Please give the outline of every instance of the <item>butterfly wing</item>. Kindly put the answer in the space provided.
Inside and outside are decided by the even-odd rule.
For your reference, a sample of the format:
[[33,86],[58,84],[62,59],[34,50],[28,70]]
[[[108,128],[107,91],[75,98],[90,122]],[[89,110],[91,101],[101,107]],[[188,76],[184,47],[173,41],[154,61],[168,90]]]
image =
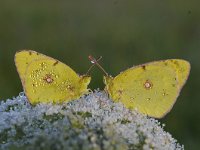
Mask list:
[[33,61],[37,59],[41,59],[49,57],[47,56],[46,56],[37,52],[30,50],[24,50],[17,52],[15,55],[15,64],[21,80],[22,82],[23,83],[25,75],[26,70],[28,65]]
[[[23,72],[18,73],[22,76],[23,80],[23,87],[26,94],[31,104],[34,104],[42,102],[49,102],[60,103],[66,101],[68,101],[79,98],[79,97],[88,92],[88,91],[87,87],[90,82],[91,78],[88,76],[80,76],[68,66],[61,62],[48,56],[42,55],[42,57],[34,59],[32,58],[31,57],[32,61],[28,60],[28,57],[27,59],[28,65],[26,66],[18,61],[17,67],[19,67],[17,71],[24,71],[21,67],[20,65],[22,64],[26,68],[25,73]],[[20,59],[18,54],[17,59],[17,60],[21,60]]]
[[112,99],[116,102],[120,102],[124,104],[127,108],[136,109],[140,112],[156,118],[160,118],[164,116],[168,112],[170,111],[176,100],[182,87],[187,79],[189,74],[190,69],[190,65],[187,61],[178,59],[170,59],[172,60],[157,61],[145,64],[128,69],[118,75],[114,78],[109,77],[105,77],[104,81],[106,85],[106,89]]

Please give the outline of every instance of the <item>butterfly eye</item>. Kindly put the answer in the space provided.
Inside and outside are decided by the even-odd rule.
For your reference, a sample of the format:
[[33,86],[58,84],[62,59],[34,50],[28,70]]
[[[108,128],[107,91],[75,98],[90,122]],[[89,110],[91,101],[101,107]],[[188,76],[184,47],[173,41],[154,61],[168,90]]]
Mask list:
[[96,64],[98,60],[96,60],[93,56],[89,55],[88,57],[90,61],[92,64]]
[[88,57],[91,63],[94,64],[98,63],[98,60],[99,62],[102,58],[102,56],[101,56],[97,59],[96,60],[93,56],[89,55]]

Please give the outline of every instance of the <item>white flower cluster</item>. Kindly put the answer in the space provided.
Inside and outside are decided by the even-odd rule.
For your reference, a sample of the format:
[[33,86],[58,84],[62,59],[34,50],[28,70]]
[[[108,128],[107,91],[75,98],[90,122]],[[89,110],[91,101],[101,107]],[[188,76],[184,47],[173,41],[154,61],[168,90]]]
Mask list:
[[83,150],[123,150],[130,149],[134,150],[139,149],[150,150],[148,149],[163,150],[180,150],[185,148],[178,144],[176,140],[168,133],[164,131],[162,125],[156,120],[125,108],[121,103],[113,103],[104,92],[96,91],[95,92],[76,100],[61,105],[45,104],[39,104],[35,106],[30,105],[24,93],[20,93],[18,97],[4,101],[1,101],[0,106],[0,149],[5,150],[14,149],[27,150],[25,149],[34,150],[72,150],[76,149]]

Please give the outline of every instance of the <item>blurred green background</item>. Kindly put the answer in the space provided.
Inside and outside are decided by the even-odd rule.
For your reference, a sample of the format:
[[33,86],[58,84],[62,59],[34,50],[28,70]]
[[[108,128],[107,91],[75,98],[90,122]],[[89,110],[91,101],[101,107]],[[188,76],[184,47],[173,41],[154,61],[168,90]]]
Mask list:
[[[87,57],[90,53],[96,57],[103,56],[101,63],[108,72],[114,76],[120,72],[132,66],[150,61],[171,58],[181,58],[190,61],[192,67],[189,79],[171,112],[165,118],[160,121],[166,124],[165,130],[169,131],[179,142],[185,145],[185,149],[200,149],[200,102],[198,93],[200,84],[200,10],[200,3],[196,0],[166,0],[162,1],[156,0],[103,0],[67,1],[61,0],[55,1],[47,0],[49,1],[2,0],[0,3],[0,100],[14,97],[23,90],[15,67],[13,58],[16,51],[23,49],[32,49],[58,59],[64,62],[74,69],[77,73],[85,74],[90,65]],[[102,72],[95,68],[92,72],[93,79],[90,87],[93,89],[98,88],[103,89]]]

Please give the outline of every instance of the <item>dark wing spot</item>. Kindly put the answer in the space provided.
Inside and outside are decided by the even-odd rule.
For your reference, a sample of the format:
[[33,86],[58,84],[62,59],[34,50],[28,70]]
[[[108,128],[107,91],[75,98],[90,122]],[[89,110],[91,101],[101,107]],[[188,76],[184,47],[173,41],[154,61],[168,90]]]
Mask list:
[[37,53],[36,51],[36,55],[39,55],[38,51]]
[[52,65],[55,66],[60,62],[57,61]]
[[164,65],[167,66],[169,64],[166,62],[164,62]]
[[32,55],[32,53],[33,52],[29,51],[29,55]]
[[120,96],[123,92],[123,90],[119,90],[117,91]]
[[175,60],[175,61],[172,62],[177,66],[179,66],[179,62]]
[[144,65],[142,65],[142,69],[145,70],[146,70],[146,66]]

